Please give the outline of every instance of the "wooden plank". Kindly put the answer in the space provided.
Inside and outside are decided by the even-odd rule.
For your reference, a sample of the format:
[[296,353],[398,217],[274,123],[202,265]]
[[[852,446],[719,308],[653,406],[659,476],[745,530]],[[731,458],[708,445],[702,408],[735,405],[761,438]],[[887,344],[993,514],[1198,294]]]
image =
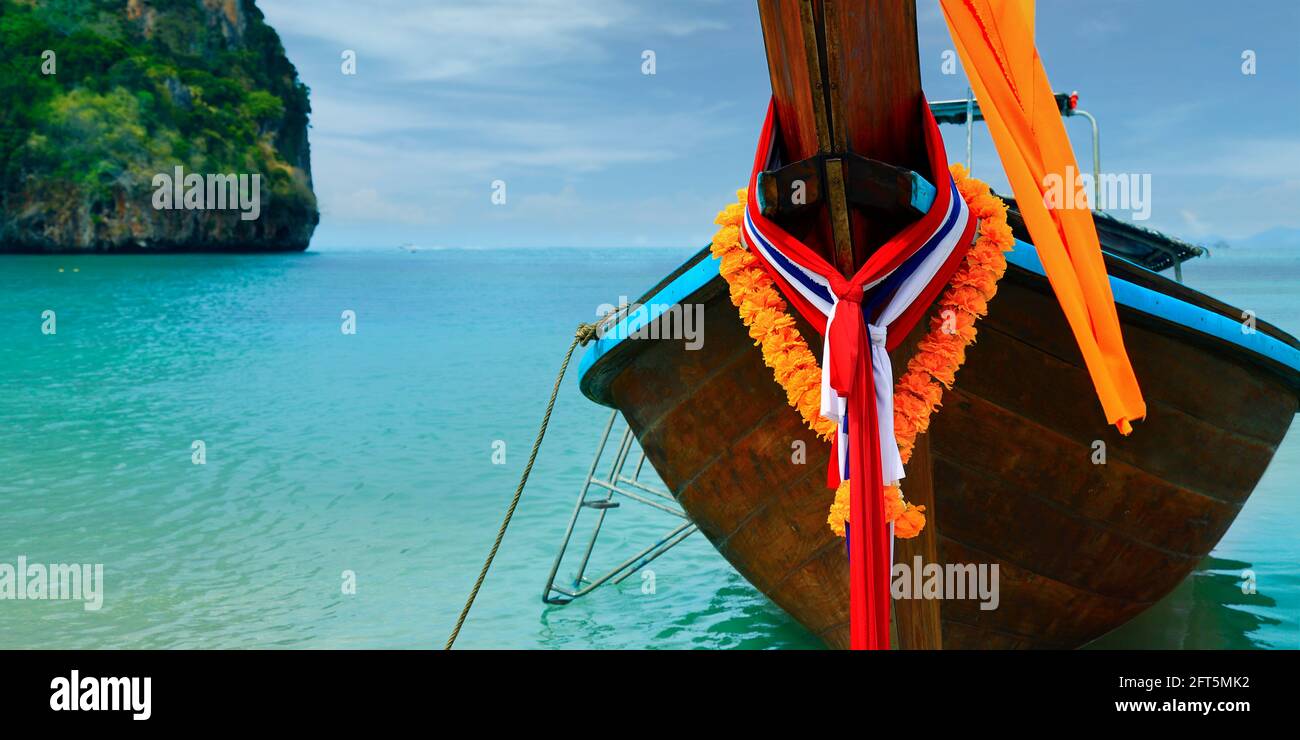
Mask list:
[[[747,560],[755,570],[764,573],[764,580],[754,584],[762,590],[768,590],[808,559],[808,550],[837,545],[841,550],[845,541],[833,534],[827,523],[828,512],[835,493],[826,486],[825,460],[820,469],[800,466],[803,473],[784,491],[776,490],[741,523],[733,534],[720,543],[720,549],[748,553]],[[791,496],[791,489],[800,492]]]
[[1158,550],[1145,546],[1081,519],[1075,512],[1052,506],[1038,496],[1025,496],[1019,487],[1002,480],[985,476],[957,461],[936,457],[934,466],[936,486],[942,491],[943,535],[1060,582],[1110,598],[1151,603],[1172,589],[1199,562],[1199,557]]
[[[1009,637],[1024,642],[1018,648],[1047,648],[1078,647],[1128,620],[1147,607],[1150,603],[1111,598],[1069,585],[948,537],[940,535],[940,554],[948,563],[982,563],[997,564],[999,568],[999,602],[996,609],[982,610],[978,600],[945,600],[941,605],[945,649],[993,648]],[[963,625],[966,629],[954,629],[954,623]]]
[[[935,496],[929,435],[923,433],[916,440],[912,456],[907,465],[904,483],[905,495],[911,504],[926,507],[927,524],[916,538],[895,540],[895,563],[903,563],[912,569],[915,556],[920,556],[923,563],[941,563],[938,547],[938,532],[939,524]],[[941,630],[939,601],[919,598],[895,599],[894,604],[899,646],[904,649],[938,650],[943,648]]]
[[1057,506],[1076,512],[1081,518],[1147,546],[1181,553],[1194,557],[1213,548],[1241,508],[1179,487],[1111,456],[1104,465],[1092,464],[1092,449],[1032,421],[1020,417],[962,389],[960,384],[945,395],[942,411],[933,421],[930,431],[936,450],[985,476],[1002,479],[1031,496],[1040,496]]
[[[747,330],[725,291],[715,291],[704,300],[704,322],[700,328],[703,345],[697,350],[685,351],[681,340],[661,341],[627,339],[614,349],[618,357],[605,356],[600,364],[608,361],[619,373],[612,378],[609,394],[616,399],[619,407],[630,410],[626,415],[643,427],[655,426],[662,415],[682,405],[683,399],[699,386],[721,372],[729,372],[734,363],[753,362],[755,351]],[[658,373],[666,373],[676,381],[667,387],[646,377]]]
[[826,640],[831,647],[847,648],[850,592],[847,555],[844,540],[836,537],[833,542],[813,551],[809,559],[773,585],[771,590],[764,593],[814,633],[822,633],[835,625],[843,623],[842,641],[836,638]]
[[[1086,372],[988,324],[981,327],[977,343],[968,353],[969,366],[958,373],[957,382],[962,390],[1079,442],[1082,453],[1098,441],[1104,442],[1107,458],[1121,460],[1171,483],[1233,504],[1247,497],[1271,458],[1275,447],[1257,439],[1224,432],[1223,426],[1237,416],[1257,413],[1253,408],[1222,409],[1210,422],[1162,405],[1156,396],[1148,397],[1148,417],[1128,436],[1121,436],[1113,426],[1107,425]],[[1273,446],[1286,430],[1283,426],[1275,431]],[[1200,393],[1214,393],[1208,384]],[[1130,345],[1130,349],[1140,352],[1142,348]]]

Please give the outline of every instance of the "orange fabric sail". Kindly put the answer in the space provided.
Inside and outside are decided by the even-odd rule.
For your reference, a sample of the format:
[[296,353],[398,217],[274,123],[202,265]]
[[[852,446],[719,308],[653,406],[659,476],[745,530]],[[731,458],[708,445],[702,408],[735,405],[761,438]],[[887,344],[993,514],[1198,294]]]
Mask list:
[[1034,0],[940,0],[945,18],[1043,266],[1079,346],[1108,421],[1128,435],[1132,421],[1145,417],[1145,404],[1126,352],[1090,208],[1048,208],[1045,199],[1054,177],[1057,187],[1075,188],[1074,176],[1079,170],[1051,88],[1034,43]]

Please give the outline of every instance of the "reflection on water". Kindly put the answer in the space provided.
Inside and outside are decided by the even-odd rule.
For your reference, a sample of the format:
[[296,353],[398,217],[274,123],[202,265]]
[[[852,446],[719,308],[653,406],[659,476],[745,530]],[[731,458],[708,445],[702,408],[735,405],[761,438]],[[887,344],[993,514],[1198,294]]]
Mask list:
[[1089,647],[1101,649],[1242,649],[1295,647],[1294,645],[1274,644],[1257,636],[1264,628],[1282,626],[1281,620],[1268,616],[1269,611],[1278,607],[1277,601],[1262,593],[1248,593],[1257,586],[1250,583],[1250,564],[1211,556],[1168,596],[1121,628],[1092,643]]

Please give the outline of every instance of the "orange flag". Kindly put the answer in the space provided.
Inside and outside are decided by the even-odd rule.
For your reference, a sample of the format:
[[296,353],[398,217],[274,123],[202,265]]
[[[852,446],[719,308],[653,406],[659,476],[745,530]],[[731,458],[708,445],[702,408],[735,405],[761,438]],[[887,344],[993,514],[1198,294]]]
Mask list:
[[1055,177],[1057,187],[1075,188],[1073,177],[1079,170],[1051,88],[1034,43],[1034,0],[940,0],[944,15],[1044,269],[1075,336],[1108,421],[1128,435],[1132,421],[1145,417],[1145,404],[1126,352],[1091,210],[1084,207],[1048,209],[1045,197]]

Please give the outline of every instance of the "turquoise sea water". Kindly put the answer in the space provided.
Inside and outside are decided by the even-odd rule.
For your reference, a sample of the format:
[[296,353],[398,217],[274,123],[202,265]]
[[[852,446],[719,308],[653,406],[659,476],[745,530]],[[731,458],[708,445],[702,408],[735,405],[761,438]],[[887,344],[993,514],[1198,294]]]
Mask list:
[[[577,322],[593,320],[599,305],[639,295],[693,250],[337,252],[257,256],[53,256],[0,258],[0,562],[104,563],[104,608],[91,613],[68,601],[0,601],[0,647],[437,647],[445,640],[521,472],[563,350]],[[637,577],[566,606],[543,606],[541,588],[607,412],[581,396],[570,374],[522,505],[458,644],[462,646],[571,648],[816,647],[812,637],[740,578],[698,535],[654,563],[654,593]],[[1236,523],[1204,566],[1168,599],[1099,644],[1115,647],[1298,647],[1300,600],[1300,434],[1288,439]],[[1299,263],[1282,261],[1269,271],[1222,261],[1188,266],[1189,282],[1297,333]],[[611,513],[594,569],[670,527],[667,518],[626,506]],[[42,334],[42,311],[55,311],[57,333]],[[1242,571],[1253,571],[1257,594],[1242,594]],[[356,312],[356,335],[340,331],[347,310]],[[191,462],[194,441],[205,443],[206,465]],[[355,573],[356,594],[343,594],[344,571]],[[492,463],[499,441],[505,443],[505,464]]]

